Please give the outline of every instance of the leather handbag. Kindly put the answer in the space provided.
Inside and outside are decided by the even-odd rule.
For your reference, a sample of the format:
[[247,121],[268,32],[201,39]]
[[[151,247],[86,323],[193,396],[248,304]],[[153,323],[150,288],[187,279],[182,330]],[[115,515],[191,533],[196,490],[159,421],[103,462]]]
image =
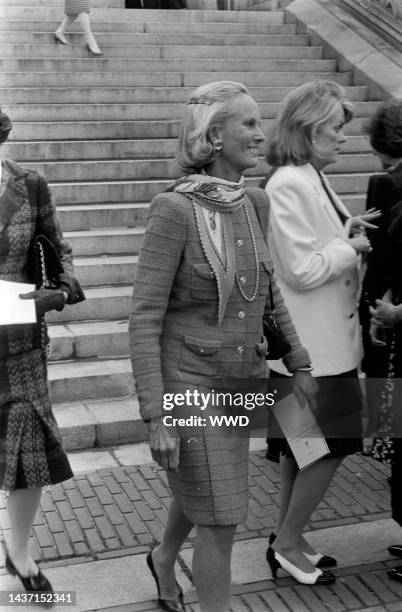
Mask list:
[[271,311],[263,315],[263,332],[268,344],[268,350],[265,356],[266,360],[276,360],[284,357],[291,351],[291,346],[282,331],[275,317],[275,310],[273,300],[272,289],[270,283],[269,287]]
[[37,235],[34,239],[32,245],[33,257],[35,264],[35,283],[37,288],[57,288],[59,285],[59,277],[64,271],[57,251],[53,243],[44,235]]

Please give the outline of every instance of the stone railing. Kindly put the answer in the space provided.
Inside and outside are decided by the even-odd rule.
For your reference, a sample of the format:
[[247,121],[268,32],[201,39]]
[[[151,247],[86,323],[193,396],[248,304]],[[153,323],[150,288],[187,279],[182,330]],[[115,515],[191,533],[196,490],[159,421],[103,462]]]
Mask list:
[[380,7],[388,12],[395,18],[402,18],[402,0],[364,0],[360,3],[366,5],[373,8]]
[[334,0],[334,3],[344,7],[352,13],[356,18],[360,20],[401,52],[402,50],[402,0]]

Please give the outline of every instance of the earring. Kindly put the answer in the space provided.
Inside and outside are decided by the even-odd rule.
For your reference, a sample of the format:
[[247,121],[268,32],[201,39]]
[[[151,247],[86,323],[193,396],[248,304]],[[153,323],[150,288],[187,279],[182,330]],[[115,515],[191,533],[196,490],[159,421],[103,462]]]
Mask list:
[[219,139],[217,139],[214,143],[214,148],[215,152],[218,152],[222,150],[223,146],[223,141]]

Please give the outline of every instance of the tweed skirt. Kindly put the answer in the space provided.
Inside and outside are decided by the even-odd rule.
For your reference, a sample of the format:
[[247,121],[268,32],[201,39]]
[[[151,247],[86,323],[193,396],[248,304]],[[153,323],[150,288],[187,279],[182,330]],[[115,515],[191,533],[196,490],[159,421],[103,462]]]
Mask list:
[[[362,451],[362,432],[361,413],[363,406],[362,397],[356,369],[342,374],[315,379],[318,385],[316,418],[325,438],[332,457],[342,457]],[[270,415],[268,426],[268,446],[267,457],[274,461],[279,461],[279,455],[282,454],[288,457],[293,457],[292,453],[274,417]],[[277,386],[279,393],[285,395],[292,392],[292,378],[271,371],[270,382],[270,388],[271,392]]]
[[[198,413],[205,421],[205,426],[187,425],[177,428],[180,441],[179,467],[177,472],[167,472],[168,481],[175,499],[185,516],[196,525],[236,525],[246,520],[248,508],[248,470],[249,448],[249,431],[242,427],[212,426],[208,416],[221,414],[220,410],[209,406],[203,411]],[[184,393],[189,390],[208,392],[211,388],[198,386],[192,387],[186,383],[165,383],[165,393]]]
[[90,4],[89,0],[65,0],[65,14],[69,16],[78,14],[83,12],[88,13],[90,12]]
[[42,350],[38,349],[20,353],[0,360],[0,489],[7,490],[41,487],[67,480],[73,476],[67,457],[62,447],[60,435],[53,413],[48,393],[46,362]]

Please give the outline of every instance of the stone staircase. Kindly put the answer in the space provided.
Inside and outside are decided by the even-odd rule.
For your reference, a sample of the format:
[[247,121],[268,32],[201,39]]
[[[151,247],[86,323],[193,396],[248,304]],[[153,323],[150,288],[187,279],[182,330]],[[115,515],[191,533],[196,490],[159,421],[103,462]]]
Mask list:
[[[266,131],[272,126],[282,98],[292,87],[317,77],[335,80],[347,87],[347,93],[356,103],[357,117],[347,129],[348,141],[340,161],[329,168],[331,182],[353,213],[362,209],[369,174],[380,169],[362,134],[362,124],[376,103],[367,100],[367,87],[353,85],[351,72],[337,72],[337,59],[323,59],[323,48],[311,45],[308,36],[297,33],[295,24],[286,24],[283,11],[257,12],[124,10],[124,0],[92,0],[91,22],[98,41],[105,54],[103,58],[91,58],[82,43],[82,36],[76,25],[68,36],[73,44],[67,47],[54,44],[52,33],[62,18],[62,0],[0,0],[0,104],[15,123],[10,142],[3,147],[3,154],[43,173],[50,182],[66,237],[74,248],[76,273],[86,289],[87,301],[49,316],[51,343],[50,383],[55,409],[69,449],[142,440],[145,428],[140,424],[128,354],[127,321],[132,284],[149,202],[177,173],[173,159],[180,117],[190,90],[202,83],[222,79],[239,80],[248,86],[260,105]],[[256,185],[268,167],[263,158],[248,179]]]

